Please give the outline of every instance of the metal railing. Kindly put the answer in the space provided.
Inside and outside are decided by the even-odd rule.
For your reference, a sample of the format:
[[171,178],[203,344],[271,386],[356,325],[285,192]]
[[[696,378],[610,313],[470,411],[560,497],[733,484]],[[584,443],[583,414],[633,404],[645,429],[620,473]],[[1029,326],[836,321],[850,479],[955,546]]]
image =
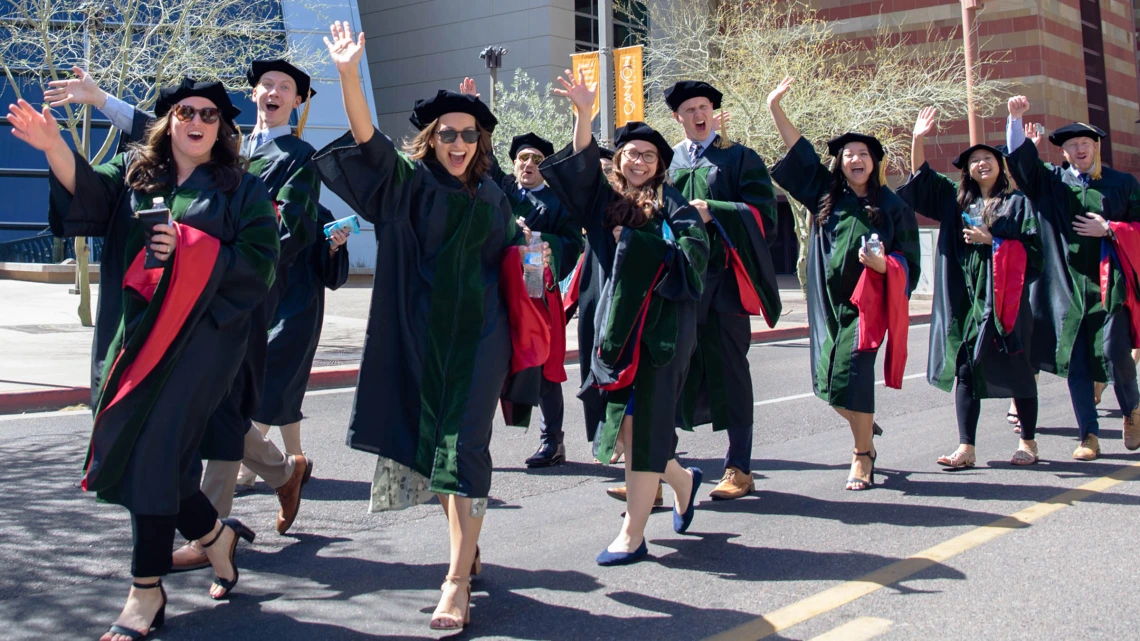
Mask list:
[[[0,231],[33,231],[38,233],[30,237],[0,242],[0,262],[16,262],[50,264],[56,264],[75,257],[74,238],[55,238],[43,223],[25,222],[0,222]],[[88,238],[88,246],[92,264],[101,261],[103,238]]]

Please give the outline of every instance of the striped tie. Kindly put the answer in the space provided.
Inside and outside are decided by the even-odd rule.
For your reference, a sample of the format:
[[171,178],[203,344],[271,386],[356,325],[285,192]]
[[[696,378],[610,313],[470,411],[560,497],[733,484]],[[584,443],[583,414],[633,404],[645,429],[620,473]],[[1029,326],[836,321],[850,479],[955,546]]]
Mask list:
[[692,142],[690,146],[689,153],[690,164],[694,166],[696,165],[699,158],[703,149],[702,145],[697,142]]

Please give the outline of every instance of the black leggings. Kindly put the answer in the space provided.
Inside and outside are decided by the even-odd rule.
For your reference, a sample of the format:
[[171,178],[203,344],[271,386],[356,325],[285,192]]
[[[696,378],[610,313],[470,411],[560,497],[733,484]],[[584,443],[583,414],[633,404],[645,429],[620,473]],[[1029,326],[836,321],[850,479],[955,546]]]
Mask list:
[[[981,405],[980,400],[973,397],[973,386],[972,373],[968,364],[959,362],[957,372],[957,383],[955,394],[956,410],[960,444],[975,445]],[[1038,415],[1038,399],[1034,397],[1014,399],[1021,426],[1021,439],[1034,441]]]
[[217,512],[203,492],[199,491],[180,502],[178,515],[144,515],[132,513],[133,551],[131,572],[134,577],[164,576],[170,572],[172,565],[172,550],[175,528],[189,541],[201,539],[211,532],[218,518]]

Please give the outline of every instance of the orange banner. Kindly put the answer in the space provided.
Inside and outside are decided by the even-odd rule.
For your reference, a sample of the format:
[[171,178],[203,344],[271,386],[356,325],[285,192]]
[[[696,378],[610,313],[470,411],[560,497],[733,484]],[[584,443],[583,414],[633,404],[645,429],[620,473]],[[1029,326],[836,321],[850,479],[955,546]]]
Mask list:
[[622,127],[630,121],[644,121],[644,99],[642,45],[614,49],[614,74],[616,91],[615,108],[616,113],[615,126]]
[[[572,72],[576,78],[581,70],[587,86],[593,91],[597,92],[599,80],[599,53],[595,51],[572,54]],[[600,92],[595,95],[594,105],[591,116],[591,120],[597,117],[600,110]]]

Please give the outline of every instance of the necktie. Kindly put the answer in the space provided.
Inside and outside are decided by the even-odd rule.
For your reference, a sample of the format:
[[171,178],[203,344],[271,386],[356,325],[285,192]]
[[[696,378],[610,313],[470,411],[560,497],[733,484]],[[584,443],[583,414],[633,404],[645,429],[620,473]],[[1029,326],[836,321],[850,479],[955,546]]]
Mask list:
[[1089,175],[1086,173],[1079,173],[1079,177],[1083,185],[1087,187],[1089,185],[1090,179]]
[[689,149],[690,153],[690,161],[691,165],[696,165],[697,161],[699,158],[703,149],[702,145],[697,142],[692,142]]
[[520,188],[520,200],[524,200],[526,199],[529,192],[529,190],[525,188]]

